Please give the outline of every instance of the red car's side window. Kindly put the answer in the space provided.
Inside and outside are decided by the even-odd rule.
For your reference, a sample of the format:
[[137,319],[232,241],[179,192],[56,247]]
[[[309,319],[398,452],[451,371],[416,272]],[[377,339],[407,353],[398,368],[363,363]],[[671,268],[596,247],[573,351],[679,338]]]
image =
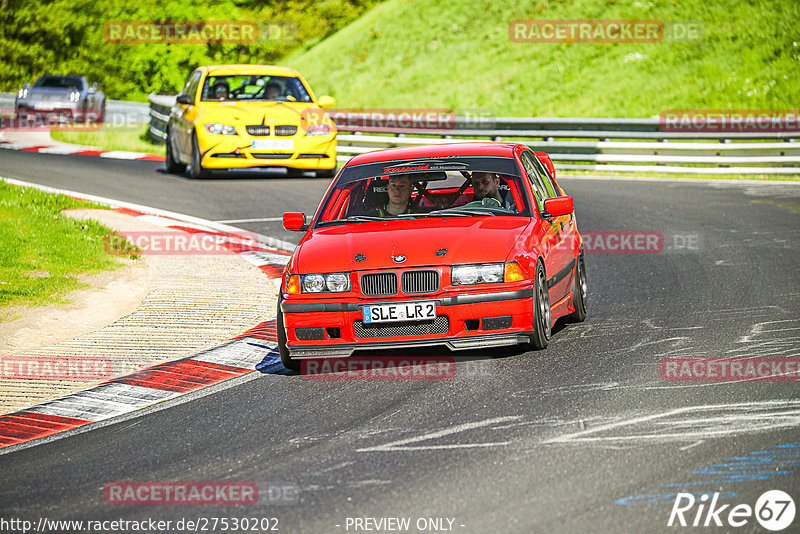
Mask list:
[[320,217],[320,221],[324,221],[335,220],[337,211],[341,208],[341,204],[340,200],[342,196],[343,190],[340,189],[333,192],[331,197],[329,201],[326,206],[326,208]]

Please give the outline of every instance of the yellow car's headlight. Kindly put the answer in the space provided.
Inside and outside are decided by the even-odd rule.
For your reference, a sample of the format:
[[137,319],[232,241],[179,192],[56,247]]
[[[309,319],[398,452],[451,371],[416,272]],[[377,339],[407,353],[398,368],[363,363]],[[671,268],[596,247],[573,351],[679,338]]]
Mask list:
[[305,136],[314,136],[329,135],[332,131],[332,127],[328,124],[318,124],[314,125],[311,125],[307,127],[305,132]]
[[236,129],[232,126],[218,123],[206,123],[205,126],[206,131],[211,134],[218,135],[237,135]]

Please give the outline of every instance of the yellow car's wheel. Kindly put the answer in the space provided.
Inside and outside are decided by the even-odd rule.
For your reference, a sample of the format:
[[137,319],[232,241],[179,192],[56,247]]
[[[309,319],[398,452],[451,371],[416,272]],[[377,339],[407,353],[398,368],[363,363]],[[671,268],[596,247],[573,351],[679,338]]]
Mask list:
[[175,159],[174,154],[171,136],[168,131],[166,142],[166,169],[168,173],[181,173],[185,171],[186,165],[181,163]]
[[190,178],[195,179],[201,179],[209,176],[209,172],[203,169],[201,163],[201,153],[200,151],[196,133],[193,133],[192,140],[191,165],[190,168]]

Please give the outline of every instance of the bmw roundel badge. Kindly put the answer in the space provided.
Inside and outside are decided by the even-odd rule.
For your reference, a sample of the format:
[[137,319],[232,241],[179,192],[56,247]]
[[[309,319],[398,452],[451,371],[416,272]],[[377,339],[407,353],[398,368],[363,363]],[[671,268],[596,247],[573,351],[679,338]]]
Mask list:
[[407,257],[403,255],[399,255],[397,256],[393,256],[393,258],[392,258],[395,263],[402,263],[406,261]]

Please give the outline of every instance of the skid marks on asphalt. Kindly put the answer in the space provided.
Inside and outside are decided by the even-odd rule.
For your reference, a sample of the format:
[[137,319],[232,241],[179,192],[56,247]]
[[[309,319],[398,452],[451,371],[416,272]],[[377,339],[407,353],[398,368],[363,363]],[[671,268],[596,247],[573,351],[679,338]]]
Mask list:
[[692,406],[628,418],[576,432],[565,434],[545,440],[545,444],[578,444],[611,442],[624,443],[660,443],[680,441],[687,443],[742,434],[758,433],[800,427],[800,400],[774,400],[742,403]]

